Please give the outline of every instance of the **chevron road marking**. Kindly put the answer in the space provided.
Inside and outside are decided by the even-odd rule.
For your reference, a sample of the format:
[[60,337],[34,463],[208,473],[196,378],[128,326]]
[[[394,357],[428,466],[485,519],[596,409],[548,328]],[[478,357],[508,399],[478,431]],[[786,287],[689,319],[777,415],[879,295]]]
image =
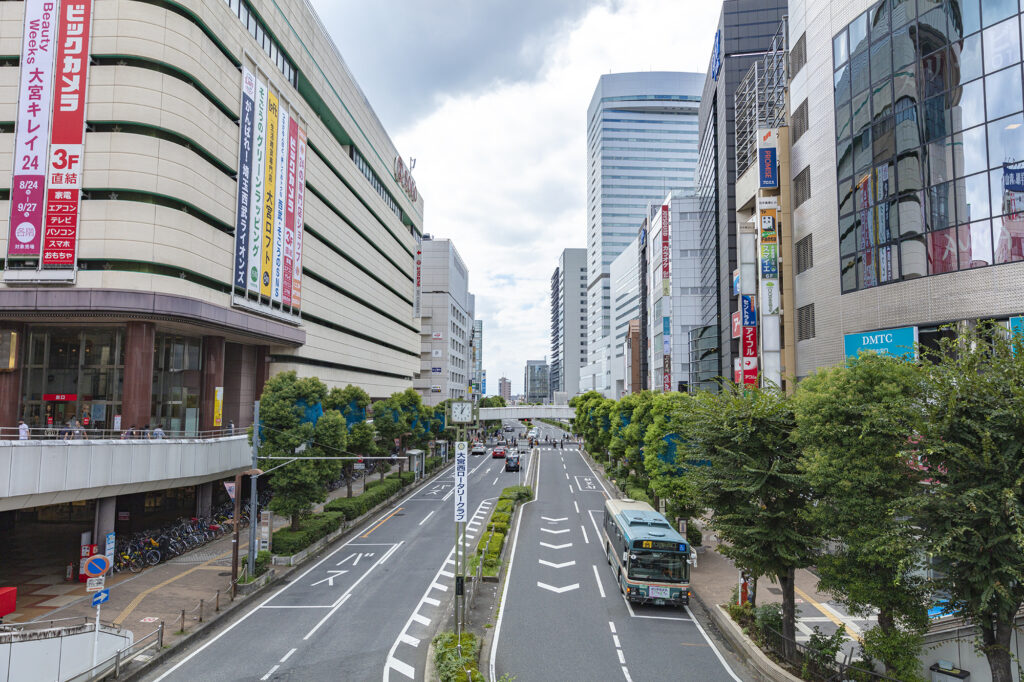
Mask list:
[[538,581],[537,584],[538,587],[557,593],[562,593],[574,590],[579,588],[579,584],[577,583],[563,587],[555,587]]
[[556,563],[550,562],[542,559],[538,559],[539,563],[547,566],[552,567],[557,569],[562,568],[569,566],[575,565],[575,560],[571,560],[566,562]]
[[540,546],[552,549],[563,549],[567,548],[572,547],[572,543],[568,543],[559,545],[555,545],[543,542],[539,542]]

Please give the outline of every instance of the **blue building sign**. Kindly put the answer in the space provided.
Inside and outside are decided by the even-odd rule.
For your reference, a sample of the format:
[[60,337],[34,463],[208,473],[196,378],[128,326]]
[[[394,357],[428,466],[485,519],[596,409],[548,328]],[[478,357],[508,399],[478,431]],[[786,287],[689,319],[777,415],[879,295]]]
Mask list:
[[714,81],[717,81],[721,66],[721,31],[716,31],[711,61],[711,74]]
[[742,326],[757,326],[757,320],[753,302],[753,297],[749,295],[743,295],[741,298],[741,310]]
[[758,148],[758,155],[759,179],[759,187],[773,189],[779,186],[777,148]]
[[844,335],[844,351],[847,358],[855,357],[863,350],[869,350],[882,355],[889,355],[917,360],[916,344],[918,340],[918,327],[905,327],[901,328],[888,329]]

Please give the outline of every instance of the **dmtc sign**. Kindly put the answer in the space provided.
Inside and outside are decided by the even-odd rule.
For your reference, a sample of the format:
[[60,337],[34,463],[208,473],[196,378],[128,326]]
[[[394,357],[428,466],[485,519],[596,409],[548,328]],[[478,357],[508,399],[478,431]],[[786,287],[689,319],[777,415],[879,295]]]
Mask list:
[[890,355],[898,357],[910,356],[917,360],[916,344],[918,340],[918,327],[913,327],[898,328],[850,334],[844,335],[844,351],[847,358],[856,357],[863,350],[868,350],[884,355]]

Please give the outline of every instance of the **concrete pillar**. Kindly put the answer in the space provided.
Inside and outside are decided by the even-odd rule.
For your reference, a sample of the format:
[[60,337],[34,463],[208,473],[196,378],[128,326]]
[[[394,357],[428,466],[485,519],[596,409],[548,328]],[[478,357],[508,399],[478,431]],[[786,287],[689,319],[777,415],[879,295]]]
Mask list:
[[209,431],[223,428],[227,425],[223,422],[219,427],[214,425],[215,392],[217,387],[224,388],[225,344],[224,336],[204,336],[202,350],[202,378],[200,408],[200,431]]
[[150,423],[152,406],[152,383],[154,362],[155,324],[150,322],[137,322],[133,321],[126,324],[125,342],[125,362],[122,397],[121,422],[122,430],[133,425],[140,428]]
[[[17,438],[17,430],[14,430],[23,414],[21,395],[21,383],[23,359],[27,356],[27,343],[26,324],[16,323],[5,323],[0,331],[11,331],[16,334],[15,367],[13,371],[0,371],[0,427],[12,429],[6,436],[13,439]],[[8,358],[3,358],[2,363],[6,368]]]
[[117,499],[116,497],[97,498],[96,505],[94,527],[93,532],[94,544],[99,545],[99,549],[101,553],[106,553],[105,542],[107,533],[114,532],[115,528]]
[[[270,354],[268,346],[259,346],[257,350],[256,361],[255,392],[254,390],[255,399],[259,400],[262,394],[266,382],[269,378],[270,366]],[[249,418],[251,421],[251,414]]]
[[196,513],[197,517],[204,517],[209,516],[212,510],[213,488],[214,482],[207,483],[196,485]]

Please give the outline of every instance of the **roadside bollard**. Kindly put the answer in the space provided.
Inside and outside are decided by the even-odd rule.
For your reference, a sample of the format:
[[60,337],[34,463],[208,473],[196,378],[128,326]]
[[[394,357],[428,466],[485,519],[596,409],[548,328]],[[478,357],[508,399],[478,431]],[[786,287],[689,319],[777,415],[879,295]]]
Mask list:
[[219,612],[220,610],[220,604],[219,606],[220,598],[220,591],[218,590],[216,591],[215,602],[215,612]]
[[203,618],[204,600],[200,598],[199,607],[199,617],[198,619],[201,624],[203,622]]
[[185,610],[181,608],[180,617],[180,632],[184,633],[185,631]]
[[162,650],[163,646],[163,638],[165,626],[164,621],[160,621],[158,632],[158,650]]

